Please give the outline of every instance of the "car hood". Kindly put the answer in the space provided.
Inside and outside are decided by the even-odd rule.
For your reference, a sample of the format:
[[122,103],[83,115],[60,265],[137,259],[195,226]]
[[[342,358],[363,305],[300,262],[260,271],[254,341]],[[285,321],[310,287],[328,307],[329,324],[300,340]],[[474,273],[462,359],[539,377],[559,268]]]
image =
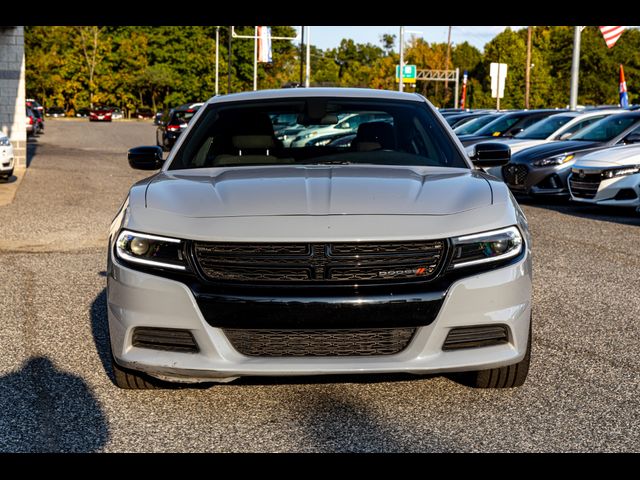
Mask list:
[[512,163],[530,163],[537,160],[565,153],[582,151],[600,147],[604,144],[599,142],[581,141],[568,141],[561,141],[545,143],[522,150],[512,155]]
[[492,186],[476,171],[465,169],[423,167],[351,166],[296,166],[209,168],[162,172],[153,179],[146,190],[146,207],[180,216],[197,218],[262,216],[313,215],[448,215],[492,205]]
[[640,165],[640,145],[630,145],[598,150],[590,153],[581,158],[575,163],[574,168],[584,167],[599,168],[622,166],[633,166]]

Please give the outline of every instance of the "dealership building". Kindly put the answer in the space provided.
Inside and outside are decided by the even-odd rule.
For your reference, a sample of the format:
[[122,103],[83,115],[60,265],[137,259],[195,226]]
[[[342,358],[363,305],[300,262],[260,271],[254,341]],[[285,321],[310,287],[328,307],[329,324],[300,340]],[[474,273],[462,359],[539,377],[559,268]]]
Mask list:
[[0,26],[0,130],[9,137],[13,147],[16,168],[26,167],[25,82],[24,31],[24,26]]

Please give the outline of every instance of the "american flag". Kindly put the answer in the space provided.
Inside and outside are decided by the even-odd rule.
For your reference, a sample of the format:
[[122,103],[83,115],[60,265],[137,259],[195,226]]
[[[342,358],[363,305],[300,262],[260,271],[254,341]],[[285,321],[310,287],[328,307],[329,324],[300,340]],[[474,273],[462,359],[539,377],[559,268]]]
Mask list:
[[608,48],[612,48],[615,44],[622,34],[625,28],[624,26],[599,26],[600,29],[603,35]]

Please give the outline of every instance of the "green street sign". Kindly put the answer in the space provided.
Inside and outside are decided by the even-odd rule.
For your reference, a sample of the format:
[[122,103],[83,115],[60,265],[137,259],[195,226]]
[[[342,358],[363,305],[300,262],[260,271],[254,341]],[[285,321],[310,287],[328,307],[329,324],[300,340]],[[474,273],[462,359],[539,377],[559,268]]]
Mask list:
[[[405,65],[403,68],[403,82],[410,83],[415,83],[416,81],[417,69],[416,65]],[[396,68],[396,80],[399,81],[399,73],[400,69],[399,64]]]

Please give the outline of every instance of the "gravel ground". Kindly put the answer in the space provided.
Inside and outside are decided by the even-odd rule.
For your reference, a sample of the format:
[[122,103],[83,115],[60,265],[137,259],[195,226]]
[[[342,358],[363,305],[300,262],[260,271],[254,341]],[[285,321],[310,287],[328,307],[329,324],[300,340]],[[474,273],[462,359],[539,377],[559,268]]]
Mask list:
[[0,322],[0,451],[148,452],[185,451],[239,452],[466,451],[639,451],[640,447],[640,373],[638,368],[640,327],[639,218],[632,212],[604,211],[560,204],[524,203],[534,237],[534,339],[532,369],[523,388],[503,391],[474,391],[443,377],[424,378],[376,376],[321,379],[249,380],[206,388],[159,391],[123,391],[113,386],[109,365],[105,305],[105,241],[107,228],[130,184],[146,175],[128,168],[125,154],[127,147],[154,143],[154,127],[148,122],[115,122],[108,124],[47,120],[47,133],[29,146],[36,155],[13,204],[0,208]]

